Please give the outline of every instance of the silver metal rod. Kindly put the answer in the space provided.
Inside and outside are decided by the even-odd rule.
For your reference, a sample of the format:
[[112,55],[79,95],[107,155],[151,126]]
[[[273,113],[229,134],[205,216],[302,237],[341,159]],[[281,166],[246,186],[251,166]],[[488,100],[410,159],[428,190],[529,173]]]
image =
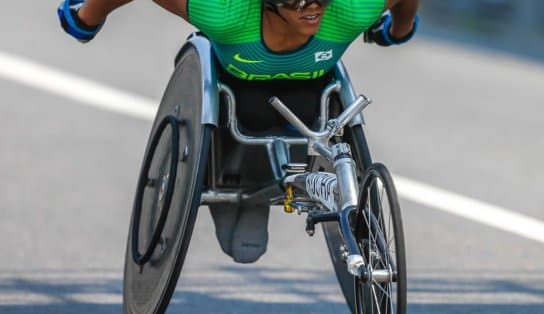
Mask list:
[[287,165],[290,161],[290,154],[288,145],[283,141],[279,140],[275,140],[274,142],[266,145],[270,166],[273,173],[275,179],[278,180],[285,176],[285,171],[283,167]]
[[329,133],[325,131],[321,132],[313,132],[286,106],[278,98],[274,96],[269,101],[272,106],[289,122],[301,133],[306,137],[313,138],[322,137]]
[[234,203],[238,204],[243,203],[252,204],[265,202],[272,204],[276,204],[278,200],[282,200],[284,196],[284,192],[278,181],[277,183],[273,183],[258,190],[247,193],[235,192],[237,191],[230,192],[211,190],[203,191],[201,195],[201,204],[206,205],[217,203]]
[[275,141],[280,140],[284,142],[289,145],[303,145],[308,143],[307,138],[272,136],[258,136],[260,137],[250,136],[246,135],[241,132],[238,126],[238,120],[236,114],[236,103],[233,91],[227,85],[219,83],[218,85],[220,92],[224,93],[227,97],[228,115],[228,123],[230,131],[233,136],[238,142],[249,145],[265,145],[273,143]]
[[338,179],[338,189],[340,196],[339,205],[341,210],[351,206],[357,206],[358,202],[358,196],[359,192],[358,185],[355,168],[355,164],[352,158],[350,157],[348,158],[341,158],[335,161],[334,164],[335,171]]
[[226,192],[208,191],[204,191],[201,195],[201,204],[224,203],[239,203],[242,197],[243,196],[239,193],[235,192]]
[[361,112],[361,111],[372,102],[364,96],[358,96],[354,102],[344,111],[337,117],[335,129],[338,130],[344,127],[348,123],[349,123],[351,119]]
[[319,125],[320,123],[319,131],[325,130],[327,121],[329,120],[329,112],[330,96],[332,92],[339,92],[341,89],[341,84],[339,81],[335,81],[326,86],[321,96],[320,107],[320,116]]
[[328,147],[322,143],[318,142],[314,142],[313,145],[314,150],[317,151],[317,152],[328,160],[332,162],[333,162],[333,158],[334,158],[332,150]]

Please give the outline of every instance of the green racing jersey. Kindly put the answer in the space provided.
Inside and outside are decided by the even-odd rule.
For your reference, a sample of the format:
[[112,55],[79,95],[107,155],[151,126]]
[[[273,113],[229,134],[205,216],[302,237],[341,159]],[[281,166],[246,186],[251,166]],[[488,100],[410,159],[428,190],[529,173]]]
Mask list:
[[325,10],[318,32],[313,36],[301,47],[295,50],[286,52],[275,52],[269,49],[263,41],[261,28],[263,0],[188,0],[188,16],[191,23],[209,37],[215,54],[223,68],[236,77],[246,80],[259,80],[292,79],[298,80],[315,79],[322,76],[334,67],[350,44],[363,32],[379,19],[385,8],[385,0],[331,0]]

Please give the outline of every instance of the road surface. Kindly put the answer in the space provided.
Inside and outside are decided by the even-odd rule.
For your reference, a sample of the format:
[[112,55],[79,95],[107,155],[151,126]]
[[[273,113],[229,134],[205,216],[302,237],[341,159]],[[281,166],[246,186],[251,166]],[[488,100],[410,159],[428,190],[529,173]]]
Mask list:
[[[99,101],[87,83],[145,104],[157,104],[170,74],[175,54],[193,28],[154,5],[138,1],[113,14],[96,40],[84,46],[65,36],[57,25],[54,1],[28,2],[1,3],[0,82],[0,313],[117,313],[121,311],[122,273],[126,235],[139,166],[151,124],[148,114],[133,115],[94,107]],[[542,130],[544,65],[505,55],[420,37],[402,48],[382,49],[355,42],[343,58],[357,91],[371,97],[375,102],[365,111],[367,137],[375,160],[386,163],[398,178],[408,251],[409,313],[544,313],[544,257],[543,222],[544,134]],[[335,279],[321,234],[309,239],[304,233],[304,217],[285,215],[279,207],[272,210],[270,225],[270,243],[267,254],[254,265],[238,265],[222,254],[214,237],[211,219],[206,207],[200,212],[182,279],[167,312],[177,313],[348,313]],[[423,199],[436,198],[432,204],[421,201],[411,189],[415,181],[437,190],[423,189]],[[453,202],[444,191],[462,199],[459,203]]]

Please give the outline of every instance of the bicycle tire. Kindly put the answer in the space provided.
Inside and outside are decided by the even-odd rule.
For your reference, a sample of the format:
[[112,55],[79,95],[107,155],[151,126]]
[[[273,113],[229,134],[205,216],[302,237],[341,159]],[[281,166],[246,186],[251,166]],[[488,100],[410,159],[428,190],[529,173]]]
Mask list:
[[393,281],[386,283],[379,283],[371,277],[367,283],[354,277],[355,302],[354,307],[357,314],[370,313],[405,314],[407,305],[406,263],[404,239],[402,220],[398,198],[392,177],[384,165],[377,163],[366,169],[362,183],[356,217],[354,234],[366,264],[374,271],[379,270],[391,270]]
[[[201,124],[202,99],[201,84],[202,76],[198,52],[192,45],[186,45],[183,49],[174,71],[162,98],[152,129],[138,183],[127,243],[123,285],[123,309],[125,313],[164,313],[170,301],[178,281],[188,249],[200,202],[200,198],[205,176],[212,130],[212,126]],[[170,123],[168,130],[161,129],[161,122],[166,119],[178,121],[179,133],[178,143],[174,144],[174,124]],[[165,190],[172,190],[170,206],[164,209],[161,197]],[[153,237],[160,232],[158,245],[153,248]],[[174,165],[176,169],[176,179],[169,178]],[[144,252],[151,249],[152,253],[146,261]],[[180,150],[175,155],[172,151],[175,146]],[[162,221],[164,230],[159,229]]]

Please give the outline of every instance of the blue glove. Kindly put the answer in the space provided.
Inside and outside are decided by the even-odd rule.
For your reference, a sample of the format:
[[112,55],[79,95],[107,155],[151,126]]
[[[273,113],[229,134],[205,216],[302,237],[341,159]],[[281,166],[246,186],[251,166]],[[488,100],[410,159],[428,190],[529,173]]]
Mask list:
[[77,12],[83,4],[85,0],[64,0],[60,5],[57,10],[58,16],[62,27],[67,33],[81,42],[85,43],[93,39],[100,30],[103,24],[99,24],[98,26],[90,27],[86,25],[79,18]]
[[419,17],[415,16],[413,28],[411,32],[405,36],[401,38],[397,38],[393,37],[390,33],[391,24],[392,20],[390,13],[386,12],[370,29],[365,32],[364,37],[364,41],[368,43],[375,43],[380,46],[384,46],[399,45],[404,43],[410,40],[413,36],[416,33],[419,21]]

